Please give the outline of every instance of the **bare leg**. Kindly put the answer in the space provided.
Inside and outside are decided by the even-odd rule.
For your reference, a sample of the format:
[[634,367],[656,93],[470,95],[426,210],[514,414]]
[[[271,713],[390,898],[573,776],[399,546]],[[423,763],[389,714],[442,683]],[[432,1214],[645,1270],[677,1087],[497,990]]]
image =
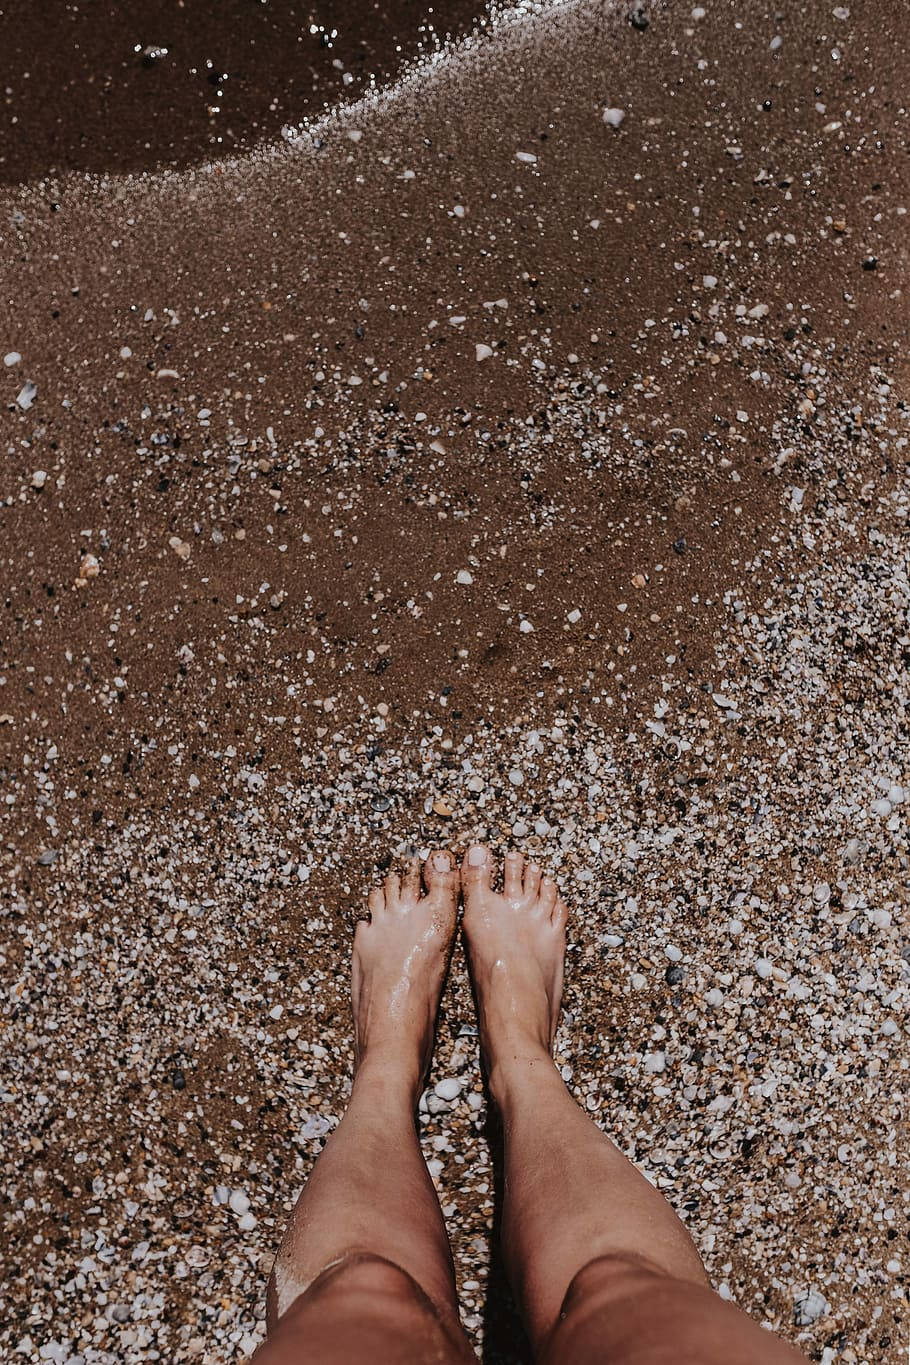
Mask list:
[[370,921],[357,924],[351,972],[357,1068],[350,1102],[343,1120],[327,1142],[299,1198],[277,1256],[268,1292],[269,1339],[256,1359],[263,1365],[289,1361],[347,1361],[371,1354],[380,1362],[405,1359],[419,1346],[440,1360],[471,1358],[458,1318],[451,1254],[438,1200],[422,1155],[415,1126],[416,1103],[432,1049],[436,1015],[455,929],[458,880],[448,853],[436,853],[423,868],[427,894],[422,895],[416,859],[401,882],[393,873],[369,896]]
[[712,1330],[726,1351],[731,1345],[733,1328],[746,1331],[750,1351],[732,1354],[737,1361],[798,1361],[802,1359],[710,1292],[704,1268],[688,1234],[665,1200],[570,1098],[550,1053],[560,1008],[567,913],[553,881],[515,852],[506,856],[503,894],[491,891],[494,862],[488,850],[475,845],[461,867],[465,906],[464,925],[478,1005],[481,1038],[492,1096],[501,1110],[505,1148],[503,1255],[534,1347],[548,1359],[604,1361],[689,1360],[677,1331],[694,1315],[696,1360]]

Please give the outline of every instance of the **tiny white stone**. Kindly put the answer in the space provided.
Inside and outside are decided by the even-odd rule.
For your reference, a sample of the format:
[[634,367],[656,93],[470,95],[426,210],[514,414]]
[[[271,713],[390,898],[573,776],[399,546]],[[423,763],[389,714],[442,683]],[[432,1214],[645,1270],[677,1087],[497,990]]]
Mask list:
[[736,705],[735,701],[721,693],[716,692],[712,694],[712,699],[719,708],[724,709],[735,709]]
[[681,950],[676,946],[672,944],[666,944],[664,950],[666,957],[672,962],[676,963],[680,961],[683,955]]
[[523,633],[531,633],[535,630],[532,624],[528,619],[521,619],[519,626],[519,630]]
[[758,958],[755,963],[755,973],[762,979],[767,979],[771,977],[773,970],[773,964],[770,959],[764,958]]
[[529,164],[536,163],[537,159],[535,154],[523,151],[518,151],[515,155],[519,161]]
[[875,800],[871,804],[871,809],[874,814],[885,817],[889,816],[892,812],[892,803],[888,800],[883,798]]
[[132,351],[130,347],[125,345],[120,348],[119,353],[120,358],[125,360],[131,358],[132,354]]
[[656,1051],[645,1055],[644,1061],[644,1067],[647,1072],[658,1074],[664,1072],[666,1065],[666,1057],[664,1051]]
[[16,351],[10,351],[4,355],[4,365],[8,367],[14,366],[20,362],[22,358],[21,354]]
[[228,1202],[231,1209],[235,1214],[241,1216],[247,1213],[250,1208],[250,1200],[244,1191],[237,1189],[231,1192]]
[[456,577],[457,583],[464,585],[471,585],[474,581],[471,573],[467,569],[462,569],[457,572]]
[[458,1078],[450,1077],[441,1079],[434,1087],[434,1092],[437,1097],[447,1102],[451,1102],[457,1099],[461,1092],[462,1087],[462,1083]]
[[581,617],[581,611],[575,607],[567,613],[567,621],[571,624],[577,623]]
[[43,488],[46,482],[47,474],[45,470],[35,470],[31,477],[31,486],[37,489]]
[[529,829],[526,823],[521,820],[517,820],[512,826],[512,835],[517,839],[523,839],[527,837]]
[[280,1019],[283,1013],[283,1006],[280,1004],[275,1004],[269,1011],[269,1017],[276,1021]]
[[709,274],[703,275],[703,286],[708,289],[713,289],[717,286],[718,280],[715,276]]
[[724,997],[723,993],[720,989],[715,987],[708,992],[705,997],[706,1003],[714,1009],[722,1005],[724,1001]]
[[605,123],[614,128],[618,128],[627,116],[623,109],[615,107],[606,107],[603,112],[603,119]]
[[524,774],[521,769],[516,767],[509,770],[508,777],[509,781],[512,785],[517,787],[523,785],[524,781]]
[[256,1219],[254,1215],[248,1212],[238,1219],[238,1228],[243,1231],[251,1231],[256,1225]]
[[480,362],[492,356],[493,354],[493,348],[486,344],[478,342],[475,346],[476,361]]

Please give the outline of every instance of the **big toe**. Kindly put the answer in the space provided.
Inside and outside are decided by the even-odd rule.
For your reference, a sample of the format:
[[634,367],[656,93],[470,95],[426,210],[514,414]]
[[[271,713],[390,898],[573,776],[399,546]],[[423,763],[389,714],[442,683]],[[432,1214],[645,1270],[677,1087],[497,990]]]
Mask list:
[[428,895],[455,909],[457,897],[458,875],[451,855],[445,850],[438,850],[429,856],[424,864],[423,877]]
[[461,882],[466,902],[469,906],[473,898],[490,891],[493,866],[493,860],[489,849],[482,845],[476,844],[470,846],[461,865]]

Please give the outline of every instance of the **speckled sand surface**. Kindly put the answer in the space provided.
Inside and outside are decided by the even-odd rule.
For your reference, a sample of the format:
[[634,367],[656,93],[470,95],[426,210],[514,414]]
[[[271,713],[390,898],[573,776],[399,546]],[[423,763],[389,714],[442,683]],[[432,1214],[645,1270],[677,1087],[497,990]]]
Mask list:
[[[529,5],[365,99],[221,161],[129,175],[36,177],[0,191],[3,255],[2,687],[3,1030],[0,1057],[2,1361],[240,1361],[261,1340],[265,1279],[289,1208],[349,1093],[348,961],[351,924],[373,875],[415,848],[517,843],[555,871],[573,911],[559,1060],[574,1095],[668,1196],[691,1230],[718,1289],[824,1364],[904,1361],[907,1344],[908,1083],[908,534],[907,46],[901,5],[809,3],[787,15],[709,0],[704,6]],[[466,1325],[490,1362],[524,1358],[488,1239],[495,1212],[495,1135],[488,1124],[462,949],[457,950],[420,1129],[451,1231]]]

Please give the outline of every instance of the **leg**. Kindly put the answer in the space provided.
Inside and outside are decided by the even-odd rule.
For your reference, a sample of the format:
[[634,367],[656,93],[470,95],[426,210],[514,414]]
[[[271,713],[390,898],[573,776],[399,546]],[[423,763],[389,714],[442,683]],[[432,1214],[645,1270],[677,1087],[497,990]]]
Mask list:
[[450,1250],[437,1197],[421,1152],[415,1124],[416,1102],[431,1053],[437,1009],[454,934],[458,881],[448,854],[438,852],[425,866],[426,895],[421,895],[419,869],[415,859],[402,882],[393,874],[369,897],[370,921],[357,924],[352,967],[356,1070],[350,1103],[343,1119],[326,1144],[300,1196],[276,1258],[268,1294],[269,1338],[257,1358],[262,1364],[345,1362],[377,1353],[382,1362],[410,1359],[424,1343],[435,1343],[433,1360],[471,1359],[459,1322]]
[[[551,1053],[561,997],[567,911],[552,880],[514,853],[506,855],[503,895],[491,891],[494,862],[488,850],[474,846],[462,867],[466,933],[491,1093],[501,1109],[505,1147],[504,1258],[534,1346],[547,1359],[555,1358],[546,1343],[565,1360],[687,1360],[679,1351],[678,1327],[694,1315],[703,1336],[720,1329],[729,1312],[753,1342],[751,1360],[801,1359],[710,1292],[704,1268],[688,1234],[664,1199],[574,1103],[553,1063]],[[650,1342],[648,1357],[626,1350],[640,1340]],[[657,1303],[669,1305],[662,1317],[654,1315]]]

